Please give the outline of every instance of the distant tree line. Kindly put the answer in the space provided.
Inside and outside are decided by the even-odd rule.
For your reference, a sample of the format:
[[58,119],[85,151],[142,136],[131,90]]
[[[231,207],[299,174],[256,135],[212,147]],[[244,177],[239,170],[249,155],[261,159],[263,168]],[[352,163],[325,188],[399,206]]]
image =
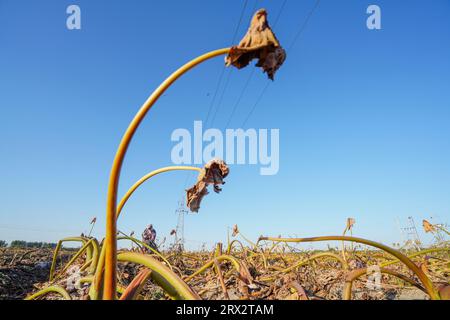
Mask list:
[[[15,240],[10,243],[10,247],[13,248],[54,248],[56,247],[56,243],[38,242],[29,242],[21,240]],[[0,241],[0,247],[7,247],[7,243],[5,241],[1,240]]]

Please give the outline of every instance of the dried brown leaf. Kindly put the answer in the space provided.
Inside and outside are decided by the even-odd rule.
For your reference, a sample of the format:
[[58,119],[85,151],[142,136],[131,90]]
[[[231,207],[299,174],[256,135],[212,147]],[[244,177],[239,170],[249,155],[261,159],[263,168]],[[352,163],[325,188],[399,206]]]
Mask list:
[[286,58],[286,52],[282,47],[268,24],[266,9],[260,9],[254,15],[247,33],[241,41],[238,46],[233,46],[225,60],[227,66],[232,65],[239,69],[246,67],[253,59],[258,59],[256,66],[261,67],[272,81],[276,72],[284,62]]
[[192,188],[186,190],[187,194],[187,205],[192,212],[198,212],[202,198],[209,193],[207,189],[208,185],[212,184],[215,192],[219,194],[221,190],[220,185],[226,184],[223,180],[229,173],[229,168],[223,160],[217,159],[213,159],[206,164],[204,168],[199,175],[197,182]]
[[436,230],[435,226],[426,220],[423,220],[422,224],[425,232],[427,233],[431,232],[435,232]]
[[232,237],[238,236],[236,235],[239,234],[239,230],[237,225],[236,223],[233,227],[232,232],[233,230],[232,235]]

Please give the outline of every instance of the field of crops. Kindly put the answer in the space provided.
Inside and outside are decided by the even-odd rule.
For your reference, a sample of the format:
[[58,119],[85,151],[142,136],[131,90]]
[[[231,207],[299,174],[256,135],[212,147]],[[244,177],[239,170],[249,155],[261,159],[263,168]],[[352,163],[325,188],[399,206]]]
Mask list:
[[[230,170],[225,160],[210,157],[194,163],[206,163],[203,167],[179,165],[193,163],[188,161],[172,161],[172,165],[156,168],[142,176],[123,195],[119,194],[120,177],[127,151],[137,130],[151,109],[175,81],[197,66],[214,58],[225,59],[225,66],[241,69],[251,65],[261,69],[268,79],[273,80],[318,4],[318,0],[288,47],[283,48],[269,25],[267,9],[259,9],[254,13],[247,32],[237,44],[209,51],[188,61],[165,79],[145,101],[127,127],[117,148],[109,176],[106,200],[105,239],[91,237],[96,218],[91,221],[92,226],[88,235],[74,236],[62,239],[48,247],[30,248],[25,241],[18,240],[6,247],[6,241],[0,241],[0,299],[55,300],[314,300],[450,300],[450,258],[449,233],[447,224],[433,224],[423,219],[424,232],[434,235],[433,245],[425,246],[419,241],[389,246],[363,238],[353,236],[354,219],[348,217],[344,232],[339,235],[304,238],[261,237],[257,239],[248,239],[235,224],[226,242],[218,242],[208,250],[194,251],[184,250],[183,242],[174,242],[169,248],[156,245],[156,233],[149,224],[141,240],[119,231],[118,221],[127,202],[138,188],[153,177],[168,172],[190,171],[198,174],[195,184],[186,191],[186,207],[192,212],[198,212],[202,201],[209,191],[220,193]],[[213,123],[228,83],[227,79],[212,117]],[[268,88],[267,84],[245,120],[244,125]],[[312,243],[320,243],[322,248],[327,245],[327,249],[304,249]],[[282,104],[277,102],[276,108],[267,109],[281,115]],[[118,240],[128,243],[129,247],[118,248]],[[239,103],[253,74],[251,73],[239,99]],[[274,189],[281,189],[285,182],[278,180],[279,185],[273,185]],[[220,85],[221,77],[211,105],[213,107]],[[236,113],[236,103],[229,119]],[[59,185],[55,184],[49,190],[56,189]],[[208,122],[211,108],[206,116]],[[32,242],[34,247],[41,242]],[[288,114],[293,120],[297,116]],[[297,140],[290,146],[297,146]],[[241,154],[245,157],[245,147]]]
[[[385,251],[375,249],[352,240],[345,243],[329,241],[339,246],[320,251],[302,251],[297,242],[286,242],[278,238],[253,242],[249,240],[235,227],[233,235],[225,246],[219,243],[213,251],[188,252],[178,249],[159,251],[132,237],[124,237],[133,242],[133,249],[119,250],[117,297],[121,299],[153,299],[260,300],[289,300],[346,299],[380,300],[405,299],[430,299],[429,290],[417,272]],[[31,249],[3,248],[0,257],[0,299],[80,299],[85,300],[93,298],[94,276],[100,250],[95,239],[84,237],[69,238],[84,244],[80,249]],[[444,242],[430,248],[413,250],[399,249],[403,256],[407,256],[426,277],[442,298],[447,298],[450,276],[450,259],[448,243]]]

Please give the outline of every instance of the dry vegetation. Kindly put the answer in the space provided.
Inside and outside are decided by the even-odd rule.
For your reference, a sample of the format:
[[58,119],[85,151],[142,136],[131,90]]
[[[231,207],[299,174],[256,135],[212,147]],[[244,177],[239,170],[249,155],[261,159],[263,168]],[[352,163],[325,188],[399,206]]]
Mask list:
[[[450,263],[448,242],[440,238],[433,247],[425,249],[396,249],[364,239],[345,235],[352,232],[354,220],[348,219],[343,235],[300,239],[289,239],[261,237],[255,243],[244,237],[236,225],[226,245],[218,244],[212,251],[192,252],[172,249],[159,251],[131,236],[124,235],[118,236],[117,221],[126,202],[138,187],[153,176],[169,171],[190,170],[200,172],[197,182],[187,193],[187,204],[191,211],[197,212],[210,184],[218,194],[229,170],[224,161],[214,160],[202,168],[176,166],[157,169],[144,176],[133,185],[117,204],[120,172],[126,151],[137,128],[149,110],[170,85],[190,69],[211,58],[227,54],[226,63],[240,69],[256,59],[257,64],[272,80],[275,73],[285,60],[286,53],[269,27],[266,10],[259,10],[253,18],[249,30],[238,46],[211,51],[191,61],[172,74],[146,101],[129,126],[122,139],[114,160],[108,188],[106,218],[106,236],[104,240],[84,236],[62,239],[53,252],[47,249],[35,249],[31,250],[3,248],[0,257],[0,299],[115,299],[227,299],[260,300],[286,299],[292,300],[335,299],[450,299],[449,277]],[[330,248],[324,251],[306,251],[301,249],[301,243],[318,241],[337,242],[338,248]],[[444,228],[424,222],[424,231],[439,234],[449,232]],[[135,248],[131,250],[117,250],[117,240],[131,241]],[[70,251],[61,248],[64,242],[77,242],[82,245],[78,250]],[[377,282],[367,280],[380,279],[382,288],[376,286]]]
[[[301,250],[299,245],[280,241],[260,241],[253,243],[244,237],[235,226],[234,232],[226,247],[219,244],[213,251],[189,252],[172,249],[161,252],[149,248],[137,239],[130,237],[123,237],[134,242],[134,250],[119,250],[119,256],[124,253],[132,253],[149,257],[173,272],[201,299],[214,300],[218,299],[265,300],[366,299],[430,299],[418,276],[401,262],[385,252],[361,245],[347,245],[320,251]],[[58,288],[58,291],[33,297],[40,299],[90,299],[89,293],[94,274],[93,259],[97,254],[94,250],[87,250],[88,244],[79,249],[70,251],[62,250],[55,256],[55,270],[51,271],[53,253],[51,249],[24,249],[2,248],[0,260],[0,299],[22,299],[45,288]],[[124,299],[171,299],[182,298],[171,292],[172,287],[163,285],[151,275],[164,274],[157,266],[150,268],[138,263],[126,261],[119,263],[117,297]],[[431,248],[416,250],[400,250],[420,268],[432,282],[434,287],[441,292],[441,298],[445,298],[449,283],[450,265],[449,247],[447,242],[442,242]],[[381,273],[381,289],[368,285],[368,271],[378,266]],[[82,243],[91,243],[87,237]]]
[[[29,293],[41,288],[42,284],[48,281],[51,261],[52,261],[53,249],[40,249],[10,248],[2,248],[0,251],[0,300],[9,300],[24,299]],[[58,258],[58,263],[62,264],[67,263],[74,252],[70,251],[64,250]]]

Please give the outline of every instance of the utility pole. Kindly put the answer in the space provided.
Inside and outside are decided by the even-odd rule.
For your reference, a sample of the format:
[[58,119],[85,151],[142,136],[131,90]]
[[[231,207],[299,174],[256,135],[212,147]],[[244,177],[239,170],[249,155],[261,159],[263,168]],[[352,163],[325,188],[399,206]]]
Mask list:
[[189,212],[185,209],[185,205],[184,200],[180,200],[178,203],[178,207],[175,212],[178,216],[176,231],[175,236],[175,250],[183,251],[184,249],[184,216]]
[[414,220],[412,216],[408,216],[408,223],[406,227],[401,228],[401,229],[406,237],[406,244],[410,243],[419,247],[421,247],[421,242]]

